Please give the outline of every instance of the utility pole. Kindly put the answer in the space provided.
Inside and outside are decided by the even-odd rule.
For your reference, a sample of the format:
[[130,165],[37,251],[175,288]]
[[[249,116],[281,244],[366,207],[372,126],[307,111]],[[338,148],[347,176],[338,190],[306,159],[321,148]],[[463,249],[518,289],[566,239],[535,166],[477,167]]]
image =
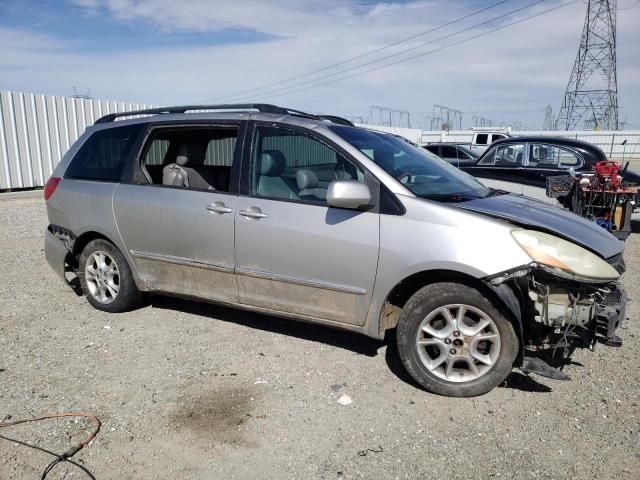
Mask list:
[[618,130],[617,76],[616,67],[616,0],[587,0],[587,11],[578,52],[567,87],[563,103],[557,118],[556,129],[565,130],[575,130],[582,122],[595,129]]

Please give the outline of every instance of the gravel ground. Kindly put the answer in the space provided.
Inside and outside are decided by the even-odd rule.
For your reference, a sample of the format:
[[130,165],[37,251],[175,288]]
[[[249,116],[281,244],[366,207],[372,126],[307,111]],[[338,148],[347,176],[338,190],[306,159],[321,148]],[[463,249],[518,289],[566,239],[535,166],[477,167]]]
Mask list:
[[[142,309],[124,314],[108,314],[97,311],[60,282],[44,261],[42,232],[47,222],[43,202],[38,199],[0,200],[0,417],[16,419],[63,411],[82,411],[96,414],[104,424],[96,439],[75,457],[98,478],[238,478],[439,478],[456,479],[479,478],[639,478],[640,366],[638,303],[629,304],[630,320],[621,331],[625,344],[620,350],[598,346],[594,352],[578,351],[567,371],[574,381],[560,382],[513,373],[506,384],[479,398],[451,399],[424,393],[407,378],[391,346],[357,335],[194,302],[154,297]],[[91,431],[89,422],[58,421],[2,429],[0,433],[61,452]],[[51,457],[0,438],[0,479],[38,478]],[[627,241],[625,279],[632,298],[640,294],[640,234]],[[50,478],[88,478],[79,471],[59,465]],[[336,400],[347,393],[354,402],[344,406]]]

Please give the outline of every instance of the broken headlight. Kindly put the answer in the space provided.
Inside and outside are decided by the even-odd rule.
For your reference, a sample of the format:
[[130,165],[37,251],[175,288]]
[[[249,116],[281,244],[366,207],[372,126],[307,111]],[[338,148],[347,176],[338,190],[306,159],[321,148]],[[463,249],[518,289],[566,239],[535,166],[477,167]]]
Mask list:
[[619,273],[605,261],[591,252],[575,244],[552,235],[532,230],[514,230],[512,234],[515,240],[531,258],[535,262],[548,268],[551,272],[563,277],[568,277],[576,280],[590,282],[607,282],[615,280],[619,277]]

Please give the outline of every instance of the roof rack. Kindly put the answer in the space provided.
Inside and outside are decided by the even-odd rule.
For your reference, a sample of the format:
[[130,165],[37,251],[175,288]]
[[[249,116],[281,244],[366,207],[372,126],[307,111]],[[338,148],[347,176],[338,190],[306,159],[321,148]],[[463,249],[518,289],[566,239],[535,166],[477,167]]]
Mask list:
[[256,110],[262,113],[287,114],[289,113],[286,109],[268,104],[219,104],[217,105],[191,105],[181,106],[163,107],[115,113],[106,115],[96,120],[95,124],[106,123],[113,122],[116,118],[140,115],[154,115],[161,114],[184,113],[188,111],[203,110]]
[[114,122],[117,118],[141,115],[155,115],[164,114],[183,113],[190,111],[223,110],[257,110],[258,112],[285,115],[293,115],[311,119],[326,120],[341,124],[354,126],[349,120],[340,117],[329,115],[315,115],[293,109],[285,108],[269,104],[219,104],[215,105],[195,105],[164,107],[115,113],[106,115],[96,120],[95,124]]
[[331,115],[318,115],[319,118],[331,121],[333,123],[334,123],[347,126],[355,126],[355,124],[351,121],[345,118],[339,116]]

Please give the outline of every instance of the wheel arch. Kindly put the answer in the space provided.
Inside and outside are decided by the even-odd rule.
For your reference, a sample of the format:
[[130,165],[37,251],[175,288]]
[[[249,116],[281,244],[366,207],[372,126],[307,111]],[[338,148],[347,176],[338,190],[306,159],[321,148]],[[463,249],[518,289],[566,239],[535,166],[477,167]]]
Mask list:
[[[523,336],[521,303],[516,292],[507,284],[503,284],[496,287],[480,279],[459,271],[442,269],[424,270],[408,276],[396,284],[387,295],[380,311],[378,328],[379,338],[383,338],[387,330],[396,329],[402,309],[409,299],[419,290],[425,286],[432,284],[446,282],[459,283],[475,289],[481,293],[500,309],[507,319],[513,324],[520,343],[520,352],[523,348]],[[523,354],[520,353],[518,361]]]
[[71,256],[73,263],[72,267],[76,270],[79,268],[79,258],[87,244],[96,239],[103,239],[111,243],[118,248],[119,248],[115,242],[107,236],[102,233],[93,230],[89,230],[76,237],[74,241],[72,249]]
[[120,252],[123,256],[131,272],[137,288],[141,291],[146,291],[150,290],[139,274],[137,267],[130,257],[129,252],[126,251],[120,243],[116,241],[107,234],[95,229],[90,229],[83,232],[75,238],[71,251],[69,255],[69,259],[72,263],[67,262],[72,266],[74,272],[77,273],[79,266],[79,262],[80,256],[87,244],[96,239],[103,239],[113,244]]

